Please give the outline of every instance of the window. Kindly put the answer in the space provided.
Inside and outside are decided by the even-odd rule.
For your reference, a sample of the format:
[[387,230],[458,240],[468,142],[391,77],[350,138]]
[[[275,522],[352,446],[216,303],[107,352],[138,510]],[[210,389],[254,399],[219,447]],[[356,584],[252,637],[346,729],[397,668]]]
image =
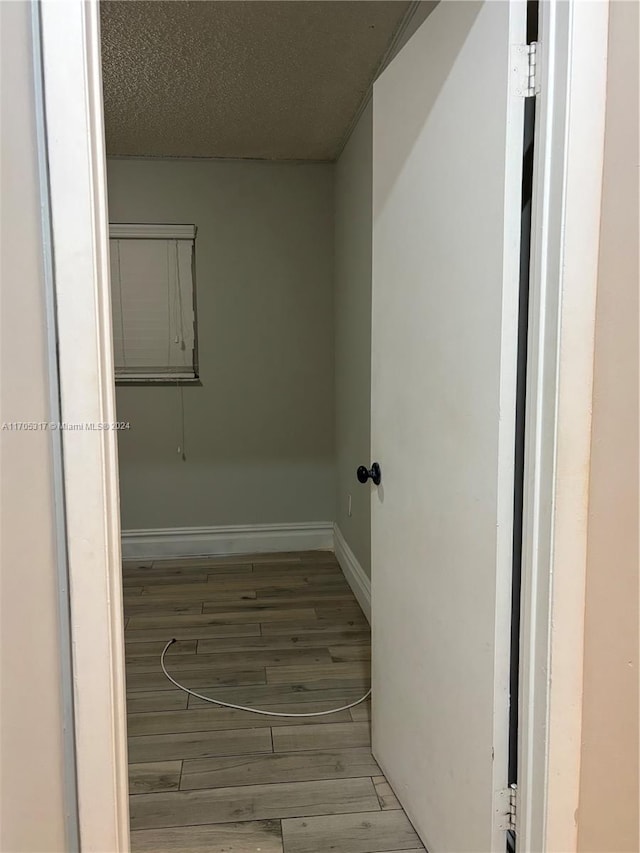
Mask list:
[[146,381],[165,382],[197,379],[195,304],[193,268],[196,227],[192,225],[156,225],[110,224],[111,290],[115,376],[118,383]]

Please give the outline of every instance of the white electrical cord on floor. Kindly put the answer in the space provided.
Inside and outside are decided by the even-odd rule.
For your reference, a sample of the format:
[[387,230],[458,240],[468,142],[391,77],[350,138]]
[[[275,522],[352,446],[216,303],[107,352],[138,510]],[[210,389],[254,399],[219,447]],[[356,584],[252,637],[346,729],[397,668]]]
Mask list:
[[181,684],[172,677],[166,669],[164,660],[168,649],[172,644],[176,642],[175,638],[167,642],[162,652],[160,661],[162,669],[166,677],[178,688],[188,694],[207,702],[224,707],[253,713],[268,716],[291,718],[298,718],[317,717],[336,713],[350,709],[365,701],[371,694],[371,688],[359,699],[352,703],[333,709],[325,711],[308,713],[298,713],[290,714],[279,712],[275,712],[243,706],[226,702],[208,697],[190,689]]

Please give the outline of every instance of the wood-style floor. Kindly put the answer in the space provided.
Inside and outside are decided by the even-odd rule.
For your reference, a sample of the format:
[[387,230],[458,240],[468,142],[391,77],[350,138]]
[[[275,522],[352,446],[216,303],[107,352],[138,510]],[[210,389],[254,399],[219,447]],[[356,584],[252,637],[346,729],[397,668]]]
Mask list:
[[369,704],[323,718],[286,719],[215,707],[174,688],[161,671],[159,657],[166,640],[177,638],[167,657],[167,668],[182,683],[213,698],[293,713],[321,710],[353,702],[369,688],[370,639],[368,625],[332,554],[325,552],[233,557],[124,564],[132,850],[153,853],[391,853],[424,849],[371,754]]

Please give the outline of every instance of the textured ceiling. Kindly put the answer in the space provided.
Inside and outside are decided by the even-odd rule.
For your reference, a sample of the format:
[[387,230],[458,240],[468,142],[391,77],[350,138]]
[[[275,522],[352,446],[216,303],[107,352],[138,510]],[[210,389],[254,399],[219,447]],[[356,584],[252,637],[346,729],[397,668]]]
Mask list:
[[115,0],[101,2],[103,73],[107,150],[112,155],[332,160],[339,154],[342,142],[395,33],[412,3],[395,0],[284,0],[195,0]]

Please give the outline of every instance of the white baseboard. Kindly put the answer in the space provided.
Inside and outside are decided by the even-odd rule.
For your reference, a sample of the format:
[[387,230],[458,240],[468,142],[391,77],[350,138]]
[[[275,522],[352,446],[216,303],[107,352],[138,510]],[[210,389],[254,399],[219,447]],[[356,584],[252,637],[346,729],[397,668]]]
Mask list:
[[338,526],[334,524],[334,549],[336,557],[348,582],[368,621],[371,622],[371,582],[346,541]]
[[316,550],[334,550],[337,559],[367,619],[371,620],[371,583],[337,525],[330,522],[310,522],[302,523],[208,527],[147,529],[122,530],[122,556],[124,560],[135,559],[146,560],[183,557],[218,556],[258,553]]
[[173,557],[202,556],[217,556],[259,553],[313,550],[332,550],[334,541],[334,526],[332,522],[311,522],[307,523],[252,525],[239,525],[219,527],[168,528],[158,529],[135,529],[122,531],[122,559],[159,559]]

